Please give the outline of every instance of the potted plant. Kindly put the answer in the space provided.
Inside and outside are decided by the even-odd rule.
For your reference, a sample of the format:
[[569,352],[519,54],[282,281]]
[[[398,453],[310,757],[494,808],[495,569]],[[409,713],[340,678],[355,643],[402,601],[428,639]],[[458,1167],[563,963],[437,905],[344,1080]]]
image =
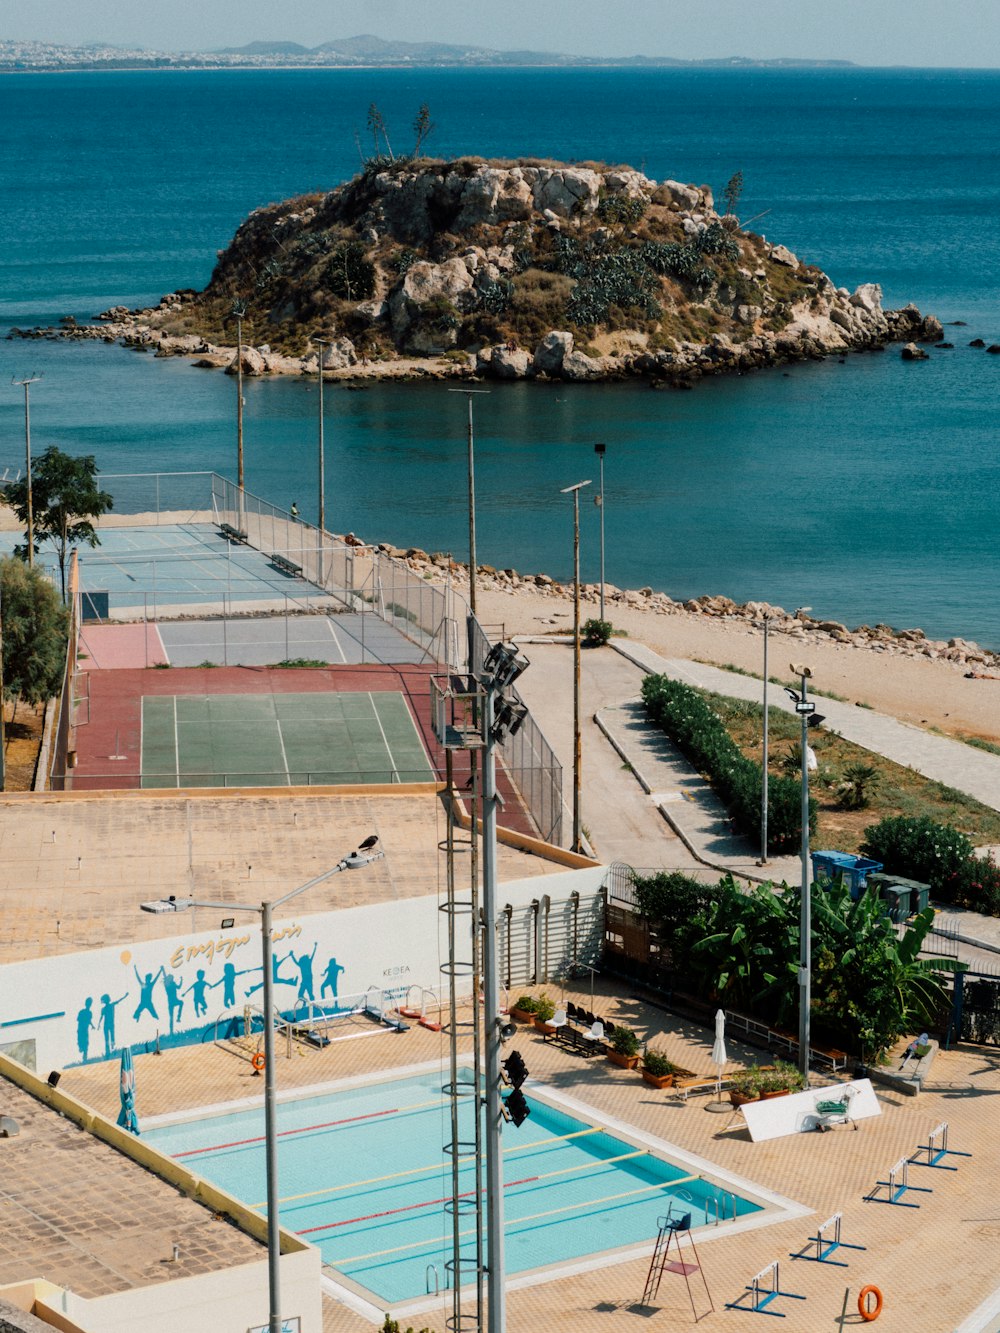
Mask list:
[[509,1011],[511,1017],[516,1021],[529,1024],[533,1023],[538,1003],[534,997],[526,994],[519,997]]
[[646,1047],[643,1054],[642,1063],[642,1078],[648,1084],[659,1089],[671,1087],[678,1069],[662,1052]]
[[627,1069],[634,1069],[638,1064],[641,1044],[636,1034],[631,1028],[621,1025],[615,1025],[610,1034],[606,1053],[609,1061],[619,1067]]
[[534,1021],[535,1027],[543,1031],[549,1031],[549,1024],[555,1012],[555,1003],[544,993],[535,1000]]
[[803,1081],[799,1069],[787,1062],[778,1059],[772,1068],[759,1071],[758,1087],[760,1098],[763,1100],[786,1095],[801,1090]]
[[730,1087],[729,1096],[731,1104],[735,1107],[739,1107],[751,1101],[757,1100],[759,1096],[761,1072],[758,1066],[755,1065],[736,1072],[730,1076]]

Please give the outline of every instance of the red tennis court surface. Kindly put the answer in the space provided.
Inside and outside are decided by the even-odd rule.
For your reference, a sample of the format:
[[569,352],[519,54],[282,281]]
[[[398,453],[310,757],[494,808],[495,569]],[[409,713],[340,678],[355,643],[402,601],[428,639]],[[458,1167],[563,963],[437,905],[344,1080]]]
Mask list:
[[[445,756],[434,735],[431,724],[430,677],[441,669],[433,665],[369,666],[338,666],[327,668],[279,668],[253,667],[90,670],[89,677],[89,722],[81,721],[76,730],[77,765],[67,776],[66,788],[79,791],[140,789],[142,783],[142,700],[144,696],[291,694],[339,692],[402,692],[438,780],[445,780]],[[514,787],[498,761],[497,785],[505,805],[498,818],[502,825],[537,837],[537,832]],[[454,782],[465,797],[470,770],[467,751],[454,754]]]

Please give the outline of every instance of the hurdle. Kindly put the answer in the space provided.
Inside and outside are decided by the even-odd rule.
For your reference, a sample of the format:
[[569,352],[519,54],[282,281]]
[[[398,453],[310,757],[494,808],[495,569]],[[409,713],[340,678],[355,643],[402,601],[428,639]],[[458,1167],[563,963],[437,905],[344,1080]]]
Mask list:
[[[806,1243],[807,1247],[814,1243],[816,1247],[816,1253],[808,1253],[806,1248],[800,1252],[794,1252],[789,1256],[793,1259],[800,1259],[839,1266],[848,1266],[845,1261],[828,1257],[838,1249],[867,1250],[865,1246],[845,1242],[841,1239],[842,1217],[841,1213],[836,1213],[819,1226],[817,1234],[808,1238]],[[832,1237],[823,1234],[832,1227]]]
[[[941,1122],[929,1132],[927,1143],[919,1144],[912,1155],[908,1160],[911,1164],[938,1169],[957,1171],[958,1167],[942,1163],[941,1159],[948,1155],[971,1157],[972,1153],[953,1150],[948,1147],[949,1122]],[[920,1159],[920,1153],[926,1153],[926,1159]]]
[[[911,1208],[920,1208],[920,1203],[902,1201],[902,1195],[907,1192],[933,1192],[930,1188],[913,1186],[908,1183],[908,1170],[909,1160],[903,1156],[888,1172],[889,1177],[888,1181],[877,1181],[871,1192],[862,1199],[867,1202],[875,1202]],[[888,1188],[888,1197],[882,1198],[877,1197],[880,1187]]]
[[[779,1261],[776,1260],[763,1269],[751,1279],[745,1290],[751,1294],[751,1304],[740,1304],[745,1299],[742,1295],[736,1302],[726,1303],[724,1308],[769,1315],[775,1317],[786,1317],[784,1312],[765,1308],[772,1302],[780,1297],[784,1298],[806,1300],[804,1295],[780,1290]],[[771,1286],[762,1285],[769,1277]]]

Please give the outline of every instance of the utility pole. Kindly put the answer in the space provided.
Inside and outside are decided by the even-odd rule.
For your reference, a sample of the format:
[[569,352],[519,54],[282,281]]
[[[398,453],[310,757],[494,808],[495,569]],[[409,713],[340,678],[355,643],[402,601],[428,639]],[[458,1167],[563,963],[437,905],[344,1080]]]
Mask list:
[[318,526],[321,538],[325,530],[325,454],[324,429],[324,349],[330,345],[330,341],[318,336],[312,338],[312,342],[317,346],[318,396]]
[[606,450],[606,443],[597,443],[594,447],[599,459],[600,476],[599,481],[599,491],[595,498],[595,502],[598,506],[600,511],[600,584],[599,615],[602,623],[605,619],[605,502],[604,479],[604,461]]
[[801,870],[800,943],[798,976],[799,992],[799,1065],[805,1087],[809,1086],[810,1018],[811,992],[811,882],[809,848],[808,728],[810,724],[817,725],[822,719],[815,711],[815,705],[807,698],[807,681],[813,674],[809,667],[792,663],[789,669],[800,678],[800,690],[786,689],[801,720]]
[[475,474],[474,451],[473,396],[477,394],[488,394],[490,390],[477,390],[476,389],[449,389],[449,392],[465,394],[468,400],[467,449],[468,518],[469,532],[469,604],[473,617],[477,614],[476,597],[477,569],[475,510]]
[[42,375],[34,375],[19,381],[12,381],[23,388],[24,394],[25,443],[26,459],[27,544],[29,569],[33,567],[34,551],[34,537],[31,446],[30,427],[30,386],[40,381]]
[[574,504],[574,775],[572,851],[582,852],[581,797],[582,777],[581,707],[581,651],[580,628],[580,547],[579,524],[579,491],[592,483],[587,480],[562,489],[561,493],[573,494]]
[[235,300],[230,310],[237,324],[237,481],[239,492],[239,508],[241,515],[243,508],[244,474],[243,421],[242,323],[247,311],[246,303],[241,300]]
[[763,866],[767,865],[768,853],[769,774],[768,770],[769,756],[768,678],[768,642],[769,616],[765,613],[763,620],[763,712],[762,763],[761,843],[761,853],[759,865]]

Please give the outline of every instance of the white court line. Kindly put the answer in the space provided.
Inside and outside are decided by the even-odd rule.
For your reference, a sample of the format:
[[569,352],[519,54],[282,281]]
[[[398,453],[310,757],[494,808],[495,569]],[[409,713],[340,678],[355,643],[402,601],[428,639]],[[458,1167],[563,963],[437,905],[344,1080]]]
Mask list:
[[399,779],[399,772],[395,762],[394,756],[387,740],[375,703],[372,693],[368,691],[368,696],[372,710],[375,716],[392,769],[394,775]]
[[175,766],[176,786],[180,789],[179,758],[179,741],[177,711],[177,696],[173,696],[174,727],[175,743]]
[[291,778],[283,738],[280,718],[277,713],[277,709],[275,707],[275,720],[277,728],[279,741],[281,748],[282,756],[286,774],[287,785],[291,786]]
[[340,654],[343,665],[347,663],[347,659],[337,635],[334,629],[331,619],[326,616],[326,623],[329,631]]

